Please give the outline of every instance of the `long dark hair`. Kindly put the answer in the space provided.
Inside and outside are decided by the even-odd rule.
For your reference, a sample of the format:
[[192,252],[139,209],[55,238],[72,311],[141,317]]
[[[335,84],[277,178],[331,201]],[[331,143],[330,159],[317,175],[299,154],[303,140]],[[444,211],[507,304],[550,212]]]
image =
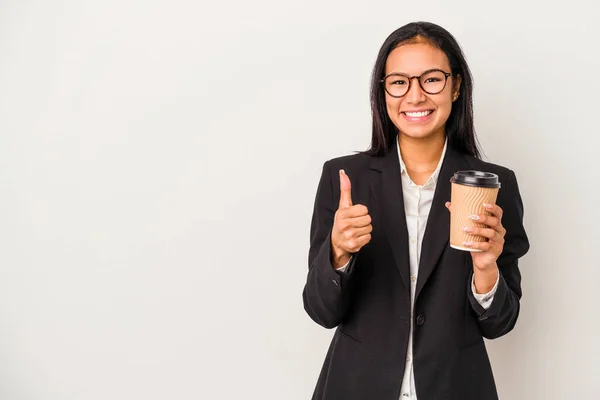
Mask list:
[[473,82],[471,73],[459,44],[453,36],[445,29],[435,24],[427,22],[414,22],[403,26],[390,34],[381,47],[373,70],[370,91],[372,115],[372,139],[370,147],[365,153],[372,155],[385,155],[395,141],[398,130],[387,114],[384,88],[381,81],[385,74],[385,66],[389,53],[401,44],[424,41],[442,50],[448,58],[453,76],[459,74],[462,79],[458,99],[453,104],[451,112],[446,124],[446,134],[448,138],[448,145],[457,151],[481,158],[480,150],[474,127],[472,98]]

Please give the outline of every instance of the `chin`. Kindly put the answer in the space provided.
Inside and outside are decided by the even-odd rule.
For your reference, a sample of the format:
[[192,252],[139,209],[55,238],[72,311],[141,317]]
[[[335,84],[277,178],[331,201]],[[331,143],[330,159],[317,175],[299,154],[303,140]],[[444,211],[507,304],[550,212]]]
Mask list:
[[435,130],[426,127],[422,127],[418,128],[413,126],[408,127],[404,127],[400,126],[400,132],[405,136],[416,139],[422,139],[431,136],[435,133]]

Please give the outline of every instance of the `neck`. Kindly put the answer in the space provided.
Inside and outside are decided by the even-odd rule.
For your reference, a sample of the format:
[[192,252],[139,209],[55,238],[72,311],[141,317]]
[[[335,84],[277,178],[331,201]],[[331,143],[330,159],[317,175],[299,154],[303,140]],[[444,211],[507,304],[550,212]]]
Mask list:
[[443,131],[441,134],[433,135],[429,137],[416,139],[399,134],[398,139],[402,158],[408,170],[421,171],[434,171],[442,155],[445,139],[445,134]]

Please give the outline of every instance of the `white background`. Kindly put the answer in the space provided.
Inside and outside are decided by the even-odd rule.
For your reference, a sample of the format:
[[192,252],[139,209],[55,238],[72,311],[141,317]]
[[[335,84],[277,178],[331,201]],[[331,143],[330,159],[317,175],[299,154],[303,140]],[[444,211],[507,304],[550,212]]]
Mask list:
[[598,110],[600,91],[599,6],[591,1],[418,2],[378,1],[257,1],[213,2],[150,0],[3,0],[0,7],[0,400],[212,399],[310,399],[332,333],[313,323],[303,311],[301,295],[306,275],[310,216],[323,161],[366,148],[370,141],[369,78],[377,52],[388,34],[411,20],[431,20],[449,29],[462,44],[474,75],[476,126],[488,160],[516,170],[525,204],[525,224],[533,248],[521,262],[524,295],[519,323],[512,333],[488,344],[501,399],[600,399],[599,233]]

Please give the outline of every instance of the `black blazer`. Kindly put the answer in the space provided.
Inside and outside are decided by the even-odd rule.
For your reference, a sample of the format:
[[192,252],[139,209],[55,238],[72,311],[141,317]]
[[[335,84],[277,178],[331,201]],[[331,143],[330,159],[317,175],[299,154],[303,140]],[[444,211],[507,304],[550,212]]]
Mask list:
[[[408,239],[398,156],[392,148],[383,158],[360,154],[333,159],[325,162],[316,197],[310,232],[309,271],[303,292],[304,308],[313,321],[327,328],[337,327],[325,359],[313,397],[320,400],[398,400],[405,366],[410,324],[410,280]],[[518,316],[521,291],[518,261],[529,249],[529,243],[522,223],[523,207],[515,175],[511,170],[459,153],[448,146],[439,177],[423,240],[414,305],[413,360],[417,397],[421,400],[455,399],[460,400],[485,400],[498,398],[492,371],[483,338],[493,339],[508,333],[515,325]],[[502,185],[496,202],[504,211],[502,223],[507,231],[503,253],[497,260],[501,274],[498,288],[490,308],[486,311],[478,304],[471,292],[472,260],[469,253],[449,247],[449,213],[443,204],[450,199],[450,179],[455,171],[472,169],[498,173]],[[366,205],[372,218],[372,240],[354,256],[346,272],[336,272],[331,265],[330,234],[340,195],[338,170],[343,168],[351,179],[353,203]]]

